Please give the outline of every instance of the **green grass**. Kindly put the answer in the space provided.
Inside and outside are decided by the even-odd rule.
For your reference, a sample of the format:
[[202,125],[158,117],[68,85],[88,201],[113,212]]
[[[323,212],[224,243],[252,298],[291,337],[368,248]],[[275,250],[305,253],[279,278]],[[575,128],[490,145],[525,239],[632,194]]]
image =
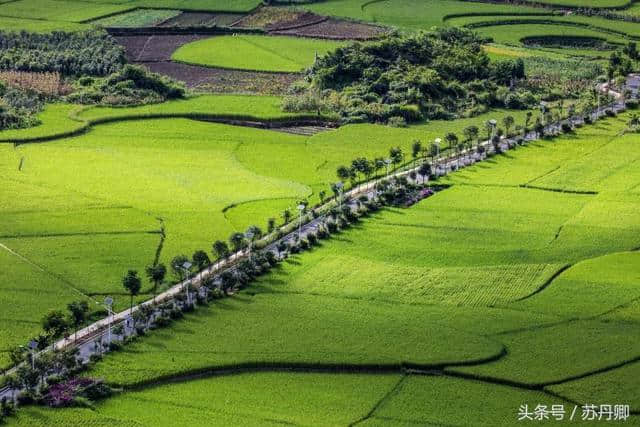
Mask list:
[[298,72],[312,65],[315,55],[323,55],[346,43],[302,38],[279,36],[236,35],[232,36],[219,36],[193,42],[180,47],[171,57],[175,60],[187,63],[216,67],[247,70]]
[[142,27],[153,26],[165,21],[181,14],[181,11],[177,10],[164,10],[142,9],[132,11],[104,18],[91,22],[93,24],[105,27]]

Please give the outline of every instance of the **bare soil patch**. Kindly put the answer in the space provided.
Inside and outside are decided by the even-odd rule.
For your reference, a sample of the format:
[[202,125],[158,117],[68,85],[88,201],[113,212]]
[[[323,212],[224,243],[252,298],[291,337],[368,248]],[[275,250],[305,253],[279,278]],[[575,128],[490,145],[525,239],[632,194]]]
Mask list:
[[330,39],[339,40],[365,40],[379,37],[388,31],[383,27],[362,23],[330,18],[314,24],[285,29],[270,31],[270,34]]
[[159,25],[161,27],[211,27],[215,26],[222,27],[227,27],[238,21],[247,15],[243,14],[227,13],[186,12],[183,12],[183,13],[164,22]]
[[254,12],[246,16],[234,24],[233,26],[239,28],[260,28],[265,29],[280,28],[284,24],[295,21],[306,15],[318,16],[311,13],[292,10],[279,7],[261,7]]
[[169,61],[174,51],[183,45],[194,41],[209,37],[204,35],[161,35],[145,36],[122,36],[116,37],[116,40],[125,47],[127,59],[132,62],[146,62]]
[[162,74],[183,82],[190,88],[201,91],[216,93],[239,93],[262,94],[271,94],[275,95],[284,94],[292,83],[301,76],[289,73],[264,73],[212,68],[190,65],[168,61],[143,63],[150,71]]

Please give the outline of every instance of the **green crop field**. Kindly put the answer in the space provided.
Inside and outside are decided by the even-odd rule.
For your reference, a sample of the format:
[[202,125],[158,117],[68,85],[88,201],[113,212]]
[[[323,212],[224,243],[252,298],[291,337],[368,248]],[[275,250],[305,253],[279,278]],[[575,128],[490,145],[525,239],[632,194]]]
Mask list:
[[[156,414],[200,389],[216,395],[234,384],[241,390],[267,373],[189,381],[185,374],[247,365],[306,366],[342,365],[357,370],[358,366],[409,363],[416,366],[446,365],[442,376],[368,377],[384,382],[369,386],[366,399],[353,401],[371,408],[366,424],[449,422],[489,425],[512,425],[520,404],[572,404],[561,396],[581,402],[623,402],[638,408],[632,394],[638,354],[636,301],[640,300],[638,242],[640,195],[634,191],[640,182],[635,165],[640,158],[640,146],[628,143],[632,136],[611,137],[622,127],[626,117],[619,117],[551,141],[536,142],[445,178],[453,186],[409,209],[386,209],[310,252],[293,257],[242,294],[218,302],[107,357],[89,372],[120,385],[146,384],[144,391],[127,392],[98,406],[97,414],[74,410],[51,413],[34,410],[17,419],[25,423],[33,417],[44,417],[48,422],[63,423],[67,416],[90,420],[104,417],[152,424]],[[359,420],[367,410],[339,409],[326,424]],[[276,374],[268,383],[277,388],[279,378],[298,388],[299,373]],[[301,411],[284,409],[277,419],[291,420]],[[155,385],[159,379],[182,379],[183,384]],[[251,402],[263,395],[259,388],[246,391]],[[532,187],[540,177],[547,178],[548,190]],[[237,409],[232,405],[220,417],[238,417]],[[578,180],[588,193],[570,193]],[[327,376],[313,385],[320,388],[335,378]],[[304,408],[310,420],[318,416],[314,408]],[[386,387],[386,399],[371,398]],[[119,125],[104,126],[113,137]],[[204,411],[217,411],[219,407],[198,405]],[[478,411],[462,410],[463,400]],[[600,175],[603,157],[609,173]],[[548,388],[560,395],[545,394]]]
[[[230,1],[212,0],[64,0],[19,0],[0,3],[0,27],[4,30],[24,30],[40,32],[48,32],[56,30],[71,31],[89,27],[89,25],[82,26],[76,23],[98,20],[105,16],[104,20],[97,21],[97,25],[109,25],[136,26],[148,25],[172,16],[177,12],[144,10],[132,11],[137,8],[153,9],[151,8],[221,12],[248,12],[258,6],[260,2],[255,0],[236,0]],[[121,14],[128,11],[134,12]]]
[[[582,404],[629,404],[632,412],[628,425],[640,425],[640,404],[637,379],[640,374],[640,145],[628,111],[551,139],[534,141],[438,179],[444,189],[409,208],[387,207],[370,214],[304,253],[292,255],[243,290],[205,305],[162,328],[151,330],[95,362],[81,376],[101,378],[120,391],[87,407],[51,409],[23,404],[8,426],[317,425],[407,426],[412,425],[515,426],[520,405],[563,404],[568,412]],[[308,136],[289,132],[308,130],[295,121],[338,120],[345,109],[320,114],[283,112],[284,97],[187,92],[183,99],[134,106],[76,105],[61,96],[32,111],[42,123],[31,128],[0,130],[0,371],[10,366],[10,350],[42,332],[42,316],[78,300],[89,301],[92,320],[103,316],[101,302],[110,294],[118,312],[130,306],[121,278],[130,268],[139,271],[143,286],[134,303],[150,299],[154,291],[144,267],[203,249],[211,254],[212,243],[255,225],[266,231],[269,219],[283,225],[283,211],[295,212],[300,200],[319,203],[321,191],[330,196],[337,168],[359,157],[386,158],[391,147],[401,147],[408,165],[414,140],[425,146],[453,131],[462,140],[464,128],[474,124],[487,139],[486,121],[512,116],[516,125],[524,126],[527,111],[496,108],[474,117],[424,121],[403,126],[364,123],[343,125]],[[555,92],[540,89],[546,81],[574,80],[591,88],[614,49],[640,38],[640,23],[559,10],[565,7],[616,8],[615,14],[638,14],[630,0],[531,0],[535,5],[449,0],[327,0],[275,6],[388,26],[404,35],[438,27],[468,26],[488,38],[483,46],[492,60],[522,58],[529,80],[517,80],[515,91],[530,90],[538,101],[562,97],[561,83],[550,83]],[[190,10],[195,23],[205,12],[227,12],[235,18],[262,5],[258,0],[0,0],[0,29],[44,32],[109,27],[149,27]],[[184,44],[171,54],[175,62],[226,70],[204,70],[212,81],[277,72],[302,73],[318,57],[350,42],[298,37],[238,34],[206,38]],[[346,96],[356,113],[379,95],[382,105],[398,96],[398,105],[437,101],[424,82],[413,95],[380,80],[385,96],[375,87]],[[478,92],[479,107],[508,104],[509,85],[503,82],[492,92],[460,77],[437,90]],[[549,46],[525,45],[522,39],[555,36]],[[144,49],[153,37],[137,37],[129,47]],[[171,270],[158,290],[165,290],[178,280]],[[493,82],[502,79],[500,67],[486,67]],[[112,104],[135,86],[120,86]],[[8,115],[2,93],[0,119]],[[294,129],[266,128],[294,122]],[[601,49],[585,39],[607,41]],[[340,24],[331,20],[322,23],[335,30]],[[572,97],[563,106],[583,103]],[[541,117],[534,110],[529,125]]]
[[[291,374],[283,373],[265,373],[254,375],[245,374],[212,378],[177,384],[155,387],[134,393],[128,393],[99,405],[95,411],[87,409],[76,409],[56,411],[29,408],[20,413],[15,425],[33,426],[72,425],[83,421],[96,425],[163,425],[169,416],[176,425],[209,426],[214,419],[217,423],[229,425],[276,425],[284,423],[310,425],[346,425],[350,421],[365,416],[371,406],[401,379],[399,375],[316,374],[310,373]],[[184,405],[184,399],[191,401],[189,405]]]
[[279,36],[270,37],[247,35],[235,35],[233,36],[220,36],[194,42],[184,45],[173,54],[173,59],[185,63],[235,69],[265,71],[275,71],[298,72],[312,65],[316,55],[321,56],[345,43],[338,42]]
[[162,22],[179,15],[182,12],[178,10],[164,10],[142,9],[138,9],[133,11],[111,16],[94,21],[91,23],[104,27],[143,27],[156,25]]
[[[50,274],[37,274],[38,280],[29,287],[60,293],[62,297],[30,308],[33,324],[10,328],[11,317],[7,317],[2,349],[22,342],[35,331],[40,318],[51,308],[59,308],[85,294],[99,301],[105,293],[115,294],[118,308],[125,307],[126,299],[119,283],[120,276],[129,268],[143,269],[152,262],[161,239],[161,229],[165,232],[161,254],[163,263],[179,253],[191,254],[196,249],[209,250],[212,242],[254,224],[264,227],[269,217],[280,219],[281,212],[304,196],[316,202],[320,190],[329,191],[329,184],[335,181],[335,168],[364,153],[368,157],[385,156],[390,146],[400,145],[408,152],[414,138],[430,140],[473,123],[479,126],[489,117],[499,118],[509,112],[500,110],[479,117],[452,122],[440,121],[404,128],[369,125],[354,125],[309,137],[264,130],[161,117],[192,114],[226,114],[270,120],[282,117],[277,97],[221,96],[200,96],[181,101],[133,108],[90,108],[78,112],[77,107],[61,104],[51,105],[41,116],[43,124],[34,128],[0,133],[2,139],[40,137],[73,131],[96,121],[144,117],[149,119],[93,125],[87,133],[77,137],[15,147],[10,144],[0,144],[2,155],[0,174],[6,183],[0,191],[1,210],[0,242]],[[6,284],[20,280],[20,272],[4,271]],[[31,293],[14,293],[11,299],[30,298]],[[525,112],[511,112],[520,123]],[[359,140],[359,146],[349,142]]]
[[397,27],[404,30],[427,30],[435,26],[442,26],[445,17],[452,14],[462,14],[471,13],[492,15],[490,14],[540,13],[540,9],[530,7],[449,0],[399,0],[372,2],[361,0],[331,0],[304,5],[305,8],[320,14],[347,17]]

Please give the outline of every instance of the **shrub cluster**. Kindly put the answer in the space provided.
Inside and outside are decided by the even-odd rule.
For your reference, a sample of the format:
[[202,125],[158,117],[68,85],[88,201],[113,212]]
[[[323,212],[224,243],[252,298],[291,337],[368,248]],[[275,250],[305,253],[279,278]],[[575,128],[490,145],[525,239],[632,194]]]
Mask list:
[[43,96],[32,90],[27,90],[15,87],[7,86],[0,80],[0,130],[25,128],[37,125],[39,121],[34,115],[41,110],[43,106]]
[[184,87],[164,76],[150,72],[141,67],[132,65],[125,65],[121,70],[105,78],[81,77],[76,83],[76,90],[66,97],[67,101],[84,104],[105,104],[114,105],[145,104],[159,102],[169,99],[182,98],[185,93]]
[[24,31],[18,32],[0,32],[0,70],[9,70],[39,72],[58,72],[64,75],[79,75],[105,76],[120,70],[125,63],[124,48],[104,31],[93,30],[81,32],[72,32],[32,33]]
[[[284,109],[297,111],[312,106],[314,110],[325,109],[339,112],[344,122],[390,122],[397,126],[409,122],[427,119],[452,118],[458,115],[475,115],[492,106],[502,106],[509,91],[504,91],[498,97],[497,88],[505,88],[516,80],[524,77],[524,66],[522,60],[510,60],[491,63],[481,45],[485,40],[469,30],[456,28],[447,28],[407,36],[393,35],[374,43],[356,43],[338,49],[318,59],[308,73],[306,93],[297,86],[295,95],[285,99]],[[527,107],[531,99],[524,98],[513,104]]]

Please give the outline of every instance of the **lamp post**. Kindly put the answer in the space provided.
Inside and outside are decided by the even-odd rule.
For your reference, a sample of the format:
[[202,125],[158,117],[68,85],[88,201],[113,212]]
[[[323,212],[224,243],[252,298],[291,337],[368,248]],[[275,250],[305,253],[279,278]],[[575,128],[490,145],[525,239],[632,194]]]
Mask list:
[[181,268],[185,271],[186,278],[184,287],[186,292],[187,300],[187,304],[190,305],[190,296],[189,289],[190,281],[189,283],[190,277],[190,268],[192,267],[192,263],[191,263],[187,261],[182,264]]
[[108,344],[111,345],[112,340],[111,327],[113,315],[112,307],[113,303],[114,302],[112,297],[108,296],[104,299],[104,304],[107,309],[108,315]]
[[303,204],[299,204],[297,207],[297,208],[299,211],[299,223],[298,236],[298,240],[301,240],[301,233],[302,219],[303,213],[306,208],[307,207]]
[[344,185],[341,181],[337,183],[336,182],[335,186],[338,192],[339,201],[339,205],[340,211],[342,208],[342,203],[343,189]]
[[491,132],[491,136],[492,138],[495,134],[496,129],[497,125],[497,120],[493,119],[492,118],[489,122],[491,126],[492,131]]
[[249,246],[248,253],[249,259],[251,256],[252,244],[254,235],[253,231],[250,230],[245,233],[245,236],[249,242]]
[[598,86],[598,84],[596,84],[597,101],[596,118],[597,119],[599,118],[600,112],[600,90]]
[[30,353],[31,359],[32,369],[35,370],[35,350],[36,350],[38,346],[38,342],[35,340],[31,340],[28,345]]
[[437,175],[437,170],[439,166],[440,160],[440,145],[442,141],[442,139],[440,138],[435,138],[434,143],[436,146],[436,177]]

